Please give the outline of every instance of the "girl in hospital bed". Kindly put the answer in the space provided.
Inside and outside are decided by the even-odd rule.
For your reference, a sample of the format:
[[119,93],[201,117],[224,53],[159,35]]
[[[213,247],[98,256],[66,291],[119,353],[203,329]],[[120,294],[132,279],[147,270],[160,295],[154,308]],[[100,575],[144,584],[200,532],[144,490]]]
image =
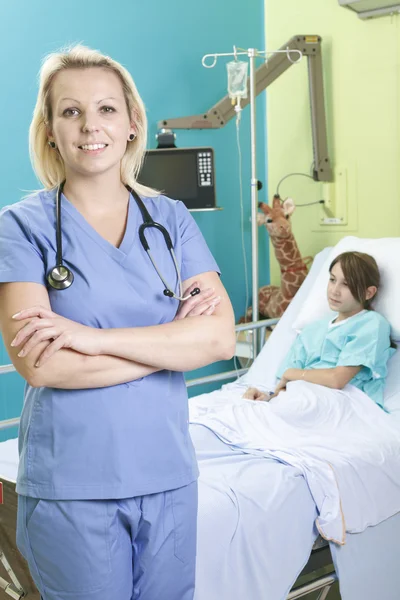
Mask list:
[[250,388],[244,393],[244,398],[265,401],[277,396],[289,382],[303,381],[341,390],[348,382],[360,389],[383,408],[383,392],[387,370],[387,362],[394,352],[394,345],[390,337],[390,326],[386,319],[371,308],[371,302],[379,289],[380,281],[379,269],[374,258],[368,254],[357,252],[345,252],[334,259],[329,268],[330,274],[327,290],[327,297],[330,309],[338,313],[332,320],[323,319],[314,322],[305,327],[298,336],[276,375],[280,380],[273,394],[268,395],[255,388]]

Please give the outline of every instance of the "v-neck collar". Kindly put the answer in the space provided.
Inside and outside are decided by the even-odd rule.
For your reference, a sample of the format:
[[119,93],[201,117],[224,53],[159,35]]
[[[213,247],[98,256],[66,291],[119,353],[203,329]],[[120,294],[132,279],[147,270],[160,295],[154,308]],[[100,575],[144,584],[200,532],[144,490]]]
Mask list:
[[136,203],[131,193],[129,196],[128,211],[125,232],[121,243],[118,248],[108,241],[95,230],[80,212],[66,197],[62,192],[61,199],[61,206],[88,235],[101,247],[118,262],[122,263],[129,253],[133,245],[137,231],[135,227],[135,220],[134,210]]

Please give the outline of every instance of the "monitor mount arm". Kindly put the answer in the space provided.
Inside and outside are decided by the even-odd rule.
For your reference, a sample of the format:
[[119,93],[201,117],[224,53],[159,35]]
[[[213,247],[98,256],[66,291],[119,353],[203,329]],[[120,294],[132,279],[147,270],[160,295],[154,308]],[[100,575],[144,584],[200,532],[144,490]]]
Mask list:
[[[322,38],[315,35],[298,35],[291,38],[287,43],[282,46],[281,50],[300,50],[308,59],[309,88],[310,94],[313,148],[314,162],[313,177],[315,181],[330,182],[333,177],[328,152],[327,141],[326,118],[324,98],[323,76],[321,46]],[[206,113],[198,115],[163,120],[158,122],[159,129],[216,129],[224,127],[236,114],[230,98],[227,94]],[[256,71],[256,96],[262,92],[293,64],[286,53],[277,53],[272,55],[267,62],[262,64]],[[248,93],[248,99],[242,99],[242,108],[250,102],[250,93]],[[248,78],[248,91],[250,88],[250,82]]]

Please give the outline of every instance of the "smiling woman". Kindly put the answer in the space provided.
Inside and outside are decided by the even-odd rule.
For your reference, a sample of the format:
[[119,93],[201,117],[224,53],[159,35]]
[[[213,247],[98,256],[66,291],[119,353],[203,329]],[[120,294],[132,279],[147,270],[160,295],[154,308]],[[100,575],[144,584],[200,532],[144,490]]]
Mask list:
[[[108,144],[113,140],[107,138],[107,130],[111,126],[110,134],[117,133],[116,126],[123,128],[121,163],[121,179],[139,193],[143,193],[148,196],[153,196],[157,193],[137,183],[136,178],[141,166],[147,143],[147,122],[144,105],[131,75],[121,64],[95,51],[78,45],[63,53],[53,53],[46,58],[40,73],[40,93],[38,97],[30,130],[30,152],[33,165],[40,179],[49,190],[66,179],[64,156],[60,161],[58,144],[64,144],[57,133],[66,132],[60,121],[71,120],[80,123],[75,128],[76,138],[69,140],[77,149],[79,145],[101,142]],[[102,123],[106,126],[105,139],[97,137],[90,130],[95,114],[104,116]],[[82,122],[88,119],[89,131],[82,130]],[[55,156],[49,143],[57,150]],[[96,120],[95,127],[98,134],[100,130],[96,129],[99,124]],[[113,119],[114,126],[106,121]],[[73,124],[68,132],[73,133]],[[125,144],[134,140],[134,144]],[[116,118],[112,114],[117,113]]]
[[[127,143],[136,133],[136,123],[130,116],[119,78],[114,72],[103,68],[88,68],[86,69],[69,69],[61,71],[54,76],[51,94],[52,115],[47,127],[47,136],[63,158],[66,179],[65,192],[66,196],[73,201],[74,193],[69,187],[72,179],[75,186],[78,185],[77,178],[84,177],[88,174],[104,173],[115,168],[119,172],[121,161],[127,149]],[[121,200],[126,207],[126,190],[121,187]],[[108,198],[108,202],[114,206],[118,198]],[[113,96],[104,97],[108,90],[115,90]]]
[[[184,205],[136,183],[146,144],[147,123],[144,107],[130,74],[118,63],[96,51],[80,46],[49,56],[42,66],[38,98],[30,131],[31,160],[45,189],[0,212],[0,256],[5,257],[0,272],[0,327],[12,362],[27,382],[24,406],[20,424],[20,456],[17,490],[19,497],[17,543],[45,600],[116,599],[130,600],[134,588],[136,597],[191,600],[194,594],[198,468],[188,428],[187,390],[182,372],[232,357],[235,341],[233,312],[216,264],[198,227]],[[138,226],[147,213],[168,235],[168,248],[159,227],[146,231],[154,260],[172,288],[166,295],[158,273],[140,240]],[[48,286],[48,278],[62,257],[64,266],[74,274],[73,283],[66,287]],[[143,560],[153,567],[142,570]]]

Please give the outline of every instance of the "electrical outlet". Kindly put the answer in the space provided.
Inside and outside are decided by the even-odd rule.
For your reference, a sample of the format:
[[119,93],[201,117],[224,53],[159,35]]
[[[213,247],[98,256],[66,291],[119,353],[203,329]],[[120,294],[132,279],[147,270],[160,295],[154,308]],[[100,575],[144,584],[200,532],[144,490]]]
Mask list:
[[324,217],[334,217],[335,210],[335,206],[334,183],[324,183],[322,189],[324,204],[321,207],[321,215]]
[[347,201],[348,197],[347,180],[347,170],[342,167],[336,167],[334,170],[334,182],[323,184],[323,199],[326,201],[321,206],[319,213],[319,225],[322,226],[331,225],[329,226],[336,225],[340,226],[347,225],[348,220],[347,215]]

